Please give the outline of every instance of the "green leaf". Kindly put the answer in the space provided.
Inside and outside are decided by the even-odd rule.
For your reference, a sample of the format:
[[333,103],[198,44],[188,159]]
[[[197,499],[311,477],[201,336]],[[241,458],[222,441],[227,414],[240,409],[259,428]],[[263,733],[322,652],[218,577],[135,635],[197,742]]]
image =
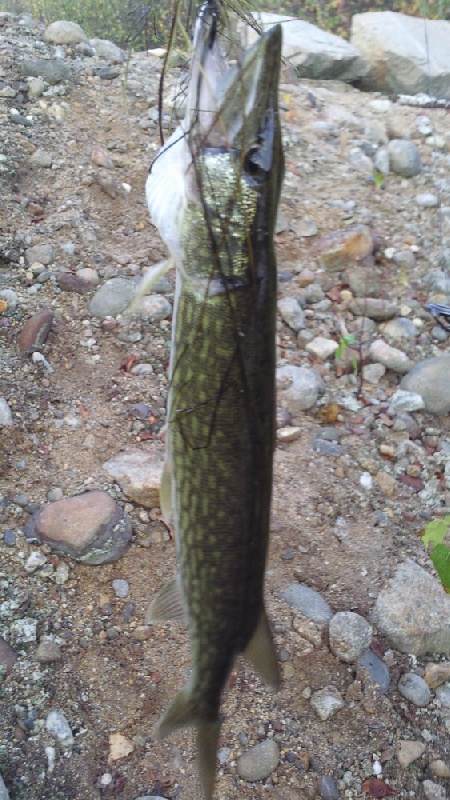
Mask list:
[[426,546],[430,544],[435,545],[441,544],[448,531],[450,524],[450,514],[441,520],[432,520],[426,525],[422,539],[424,545]]
[[430,555],[432,561],[446,592],[450,592],[450,548],[442,543],[440,543],[435,546]]

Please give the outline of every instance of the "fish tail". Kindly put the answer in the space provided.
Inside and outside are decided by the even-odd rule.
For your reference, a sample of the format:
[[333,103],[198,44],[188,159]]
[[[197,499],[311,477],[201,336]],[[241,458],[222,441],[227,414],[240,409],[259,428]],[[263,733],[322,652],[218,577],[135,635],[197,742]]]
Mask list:
[[159,738],[163,738],[179,728],[190,726],[195,727],[197,736],[197,745],[200,773],[205,800],[211,800],[213,792],[217,761],[216,757],[220,728],[220,722],[218,717],[214,720],[206,720],[199,717],[198,708],[191,683],[188,683],[177,695],[157,725],[157,734]]

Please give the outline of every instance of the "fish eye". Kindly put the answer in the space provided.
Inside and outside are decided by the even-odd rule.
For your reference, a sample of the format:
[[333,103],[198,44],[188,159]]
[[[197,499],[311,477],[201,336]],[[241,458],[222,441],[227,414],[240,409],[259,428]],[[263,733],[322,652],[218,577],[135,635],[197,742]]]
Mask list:
[[254,145],[247,152],[244,159],[244,170],[247,176],[254,181],[260,181],[264,179],[266,175],[266,173],[260,162],[260,146]]

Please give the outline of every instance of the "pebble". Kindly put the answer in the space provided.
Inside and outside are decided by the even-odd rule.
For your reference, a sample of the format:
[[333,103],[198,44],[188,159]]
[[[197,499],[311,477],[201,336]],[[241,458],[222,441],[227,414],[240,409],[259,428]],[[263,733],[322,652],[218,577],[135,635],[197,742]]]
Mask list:
[[83,494],[63,499],[50,504],[35,513],[27,522],[23,530],[28,538],[35,538],[47,544],[56,552],[67,554],[81,562],[89,564],[111,563],[118,560],[126,550],[131,538],[131,520],[108,493],[101,491],[91,491]]
[[78,269],[76,273],[76,277],[82,280],[84,284],[88,284],[89,286],[93,287],[97,286],[100,282],[100,278],[97,271],[90,267],[83,267]]
[[87,293],[92,288],[92,284],[77,273],[77,274],[67,271],[61,271],[58,275],[58,284],[61,291],[70,292],[81,294]]
[[377,684],[384,695],[388,691],[390,684],[390,676],[388,666],[369,648],[361,657],[358,662],[358,666],[366,671],[373,683]]
[[405,139],[392,139],[389,143],[388,148],[390,165],[390,169],[395,173],[403,177],[408,178],[413,177],[420,174],[422,168],[419,150],[417,146],[412,142]]
[[439,702],[440,706],[444,708],[450,708],[450,684],[444,686],[440,686],[436,688],[436,697]]
[[13,640],[16,645],[21,645],[36,641],[37,625],[37,620],[33,619],[30,616],[15,620],[10,626],[10,633]]
[[0,800],[10,800],[10,796],[7,788],[4,782],[2,775],[0,773]]
[[338,344],[335,340],[327,339],[318,335],[310,341],[305,347],[305,350],[314,357],[322,361],[326,360],[334,354],[338,348]]
[[133,309],[133,313],[137,313],[141,318],[145,319],[149,322],[155,322],[172,317],[172,305],[164,296],[156,294],[144,296]]
[[0,397],[0,426],[10,426],[14,425],[12,413],[7,401],[4,397]]
[[373,253],[373,239],[371,231],[367,226],[359,225],[344,230],[336,231],[322,238],[315,246],[312,252],[318,259],[322,267],[329,272],[338,272],[348,267],[349,262],[362,260]]
[[447,681],[450,681],[450,662],[430,662],[425,665],[425,673],[424,677],[428,685],[432,689],[434,689]]
[[302,612],[305,617],[317,623],[327,623],[333,617],[333,613],[329,605],[320,594],[304,584],[299,583],[289,584],[280,594],[287,603]]
[[431,774],[437,777],[446,779],[450,778],[450,768],[448,764],[444,761],[440,759],[436,759],[429,763],[429,770]]
[[355,663],[367,649],[372,641],[373,630],[372,627],[363,617],[356,613],[348,611],[336,613],[329,622],[329,642],[330,650],[341,660],[347,663]]
[[366,381],[372,385],[378,385],[380,382],[386,371],[386,368],[383,364],[376,363],[363,366],[362,373],[363,380]]
[[73,734],[67,719],[61,711],[53,710],[47,716],[45,726],[47,731],[56,738],[59,743],[64,749],[69,750],[72,748],[74,740]]
[[279,760],[279,748],[276,742],[272,739],[266,739],[250,748],[249,750],[241,755],[237,761],[237,771],[240,778],[250,782],[263,780],[269,777],[277,767]]
[[320,777],[318,789],[320,796],[323,800],[339,800],[340,796],[340,792],[338,788],[337,784],[333,777],[326,775]]
[[344,451],[342,446],[338,443],[321,438],[316,438],[312,444],[312,449],[319,454],[328,457],[332,457],[342,455]]
[[431,193],[422,193],[417,195],[415,199],[417,204],[421,207],[430,208],[438,206],[439,202],[438,197]]
[[8,669],[12,667],[18,658],[17,654],[10,644],[0,635],[0,665],[4,666]]
[[300,427],[292,426],[285,426],[277,430],[277,440],[282,443],[288,443],[296,440],[301,436],[302,430]]
[[444,787],[430,780],[425,780],[421,784],[426,800],[447,800],[447,794]]
[[64,44],[76,44],[80,42],[87,42],[88,38],[80,25],[74,22],[63,20],[59,20],[49,24],[43,35],[44,41],[59,45]]
[[59,644],[55,641],[51,639],[44,639],[40,642],[36,652],[36,657],[37,661],[43,664],[55,663],[61,661],[61,649]]
[[[379,280],[375,271],[371,271],[366,267],[362,265],[356,265],[346,272],[346,279],[353,295],[360,297],[374,296],[380,291]],[[352,297],[348,299],[351,301]]]
[[426,744],[420,741],[400,740],[398,744],[398,748],[396,754],[397,759],[400,765],[405,768],[422,756],[426,749]]
[[412,320],[405,317],[399,317],[399,318],[391,320],[381,327],[381,330],[384,336],[396,340],[414,341],[417,335],[417,329]]
[[403,674],[398,683],[398,688],[401,695],[415,705],[421,707],[427,706],[431,699],[431,692],[425,680],[420,676],[412,672]]
[[290,328],[296,332],[298,332],[305,327],[305,315],[303,310],[296,299],[292,297],[283,297],[278,302],[278,310],[282,319]]
[[52,264],[54,260],[55,254],[53,245],[49,243],[45,244],[41,244],[28,248],[25,252],[25,259],[27,264],[31,265],[37,262],[45,266]]
[[416,364],[401,381],[401,389],[419,394],[423,399],[425,410],[430,413],[438,415],[447,414],[450,410],[450,387],[448,379],[450,372],[450,354],[444,353],[424,360]]
[[11,547],[15,546],[16,542],[16,535],[14,531],[10,529],[4,530],[3,539],[6,546]]
[[371,620],[376,626],[380,634],[387,637],[395,649],[418,656],[428,653],[440,653],[450,656],[450,598],[445,592],[439,580],[431,575],[412,560],[408,559],[397,568],[394,578],[389,580],[377,597]]
[[89,305],[89,311],[94,317],[103,318],[110,316],[115,316],[127,308],[134,296],[135,292],[135,285],[133,281],[123,278],[118,277],[107,280],[96,292],[92,298]]
[[379,322],[391,319],[397,315],[399,311],[398,306],[381,298],[367,297],[358,297],[350,301],[349,306],[350,311],[356,316],[364,316],[375,321]]
[[23,77],[39,77],[47,83],[53,85],[69,79],[71,75],[71,68],[62,58],[56,58],[52,59],[25,59],[19,63],[20,71]]
[[52,311],[48,309],[43,310],[29,318],[23,326],[18,338],[18,344],[20,352],[24,354],[30,353],[39,349],[46,341],[50,332],[53,323],[54,315]]
[[321,720],[324,721],[335,715],[338,711],[344,707],[344,701],[340,692],[334,686],[329,686],[317,691],[313,693],[310,702],[312,706]]
[[[375,361],[384,365],[385,367],[401,374],[406,373],[413,367],[413,363],[404,352],[387,344],[383,339],[378,339],[371,343],[369,350],[370,357]],[[401,388],[407,388],[403,386]]]
[[114,579],[112,582],[112,587],[115,593],[116,597],[123,599],[127,597],[129,593],[129,583],[124,579]]
[[303,366],[299,367],[291,365],[278,367],[276,375],[278,403],[294,416],[314,406],[319,396],[324,391],[324,384],[318,373],[314,370]]
[[133,501],[148,508],[160,507],[159,490],[163,467],[163,462],[154,458],[150,453],[136,449],[120,452],[102,465],[107,474],[117,482],[126,496]]
[[391,397],[389,405],[389,413],[393,415],[400,411],[412,412],[424,409],[425,405],[421,395],[413,392],[409,392],[401,389],[398,389]]
[[89,40],[89,43],[94,50],[96,55],[100,58],[104,59],[112,63],[116,63],[120,64],[124,61],[125,57],[124,51],[114,43],[105,39],[94,38]]
[[62,488],[58,487],[54,487],[47,492],[47,498],[48,502],[54,502],[63,499],[64,495]]
[[47,558],[42,552],[38,551],[33,551],[28,557],[24,565],[24,568],[27,573],[33,573],[47,562]]

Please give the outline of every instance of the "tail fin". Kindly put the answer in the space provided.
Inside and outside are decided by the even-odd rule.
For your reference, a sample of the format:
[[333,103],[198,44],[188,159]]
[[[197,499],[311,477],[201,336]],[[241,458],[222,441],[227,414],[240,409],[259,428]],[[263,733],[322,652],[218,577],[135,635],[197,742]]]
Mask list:
[[191,686],[189,682],[177,695],[157,725],[156,732],[159,738],[164,738],[172,732],[182,727],[191,726],[196,727],[199,767],[205,800],[211,800],[213,792],[217,761],[216,757],[220,728],[220,720],[206,721],[199,718]]

